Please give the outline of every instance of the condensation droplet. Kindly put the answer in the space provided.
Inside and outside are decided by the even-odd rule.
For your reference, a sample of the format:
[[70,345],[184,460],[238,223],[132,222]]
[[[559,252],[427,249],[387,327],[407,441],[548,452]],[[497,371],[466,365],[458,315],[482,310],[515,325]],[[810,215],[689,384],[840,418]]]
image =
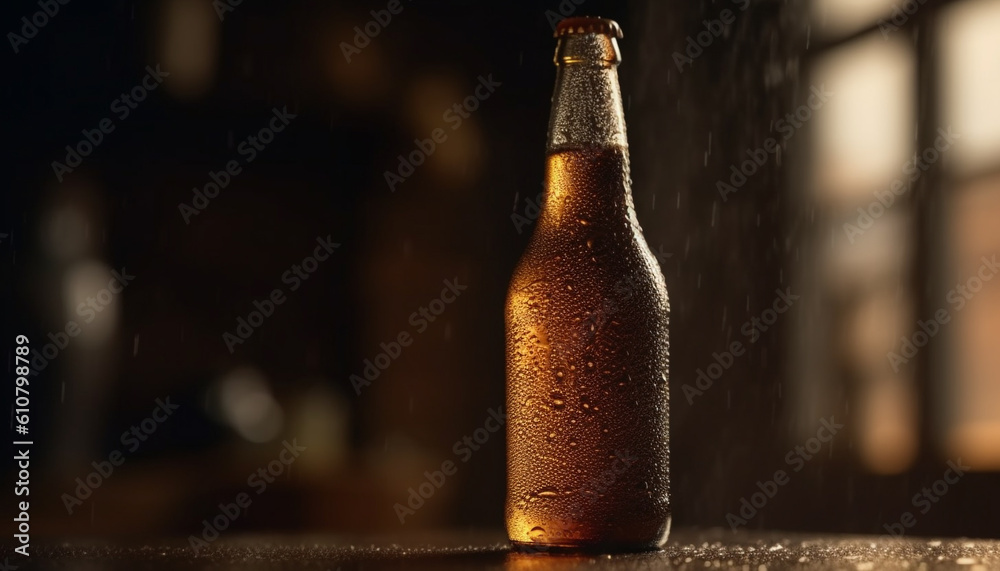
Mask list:
[[555,392],[551,394],[552,402],[552,406],[557,409],[565,407],[565,399],[561,393]]

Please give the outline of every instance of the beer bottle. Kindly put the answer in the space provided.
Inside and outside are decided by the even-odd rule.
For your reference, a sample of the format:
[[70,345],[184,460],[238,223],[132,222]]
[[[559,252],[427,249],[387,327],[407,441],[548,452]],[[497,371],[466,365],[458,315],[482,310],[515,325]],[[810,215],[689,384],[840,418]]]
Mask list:
[[616,39],[623,37],[617,22],[588,16],[563,19],[556,29],[556,81],[548,130],[546,175],[543,208],[527,249],[513,273],[506,302],[507,493],[505,511],[509,541],[520,548],[573,551],[654,549],[664,544],[670,527],[668,419],[668,299],[663,276],[641,232],[633,207],[625,124],[617,72],[620,56]]

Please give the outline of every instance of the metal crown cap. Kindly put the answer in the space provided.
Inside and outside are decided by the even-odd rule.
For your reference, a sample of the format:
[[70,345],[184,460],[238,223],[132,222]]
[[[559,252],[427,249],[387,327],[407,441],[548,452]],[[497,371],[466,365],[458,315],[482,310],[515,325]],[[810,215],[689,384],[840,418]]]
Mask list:
[[603,34],[614,38],[621,39],[623,35],[621,28],[615,20],[597,17],[581,16],[583,17],[569,17],[562,20],[558,23],[554,33],[554,37],[561,37],[569,35],[594,33]]

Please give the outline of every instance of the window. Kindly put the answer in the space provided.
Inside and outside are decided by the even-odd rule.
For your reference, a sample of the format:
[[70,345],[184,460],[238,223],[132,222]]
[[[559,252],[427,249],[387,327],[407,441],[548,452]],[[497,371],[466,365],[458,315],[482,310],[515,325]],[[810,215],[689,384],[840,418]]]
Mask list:
[[803,271],[797,279],[813,300],[809,314],[797,325],[802,352],[795,363],[798,409],[803,418],[851,411],[854,447],[849,453],[873,473],[890,474],[907,471],[922,451],[941,457],[960,457],[976,469],[1000,469],[1000,282],[991,257],[1000,252],[1000,39],[1000,0],[869,2],[815,0],[812,12],[817,41],[809,52],[808,83],[835,93],[810,124],[809,164],[802,195],[815,222]]

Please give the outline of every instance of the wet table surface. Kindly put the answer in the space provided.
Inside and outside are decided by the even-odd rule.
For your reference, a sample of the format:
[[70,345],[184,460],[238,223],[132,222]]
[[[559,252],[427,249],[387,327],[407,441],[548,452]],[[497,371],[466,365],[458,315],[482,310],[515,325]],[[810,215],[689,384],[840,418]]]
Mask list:
[[646,569],[737,569],[755,571],[790,569],[815,570],[842,569],[863,571],[889,569],[925,570],[950,569],[973,570],[1000,569],[1000,540],[906,538],[889,539],[872,536],[828,536],[760,532],[732,534],[728,530],[674,531],[666,548],[658,552],[576,556],[512,552],[501,534],[464,532],[360,538],[326,535],[224,535],[196,554],[185,539],[113,543],[98,540],[32,541],[30,560],[13,553],[7,541],[0,549],[0,569],[57,569],[97,571],[107,569],[201,569],[234,570],[301,569],[305,570],[460,569],[556,570],[571,569],[605,570]]

